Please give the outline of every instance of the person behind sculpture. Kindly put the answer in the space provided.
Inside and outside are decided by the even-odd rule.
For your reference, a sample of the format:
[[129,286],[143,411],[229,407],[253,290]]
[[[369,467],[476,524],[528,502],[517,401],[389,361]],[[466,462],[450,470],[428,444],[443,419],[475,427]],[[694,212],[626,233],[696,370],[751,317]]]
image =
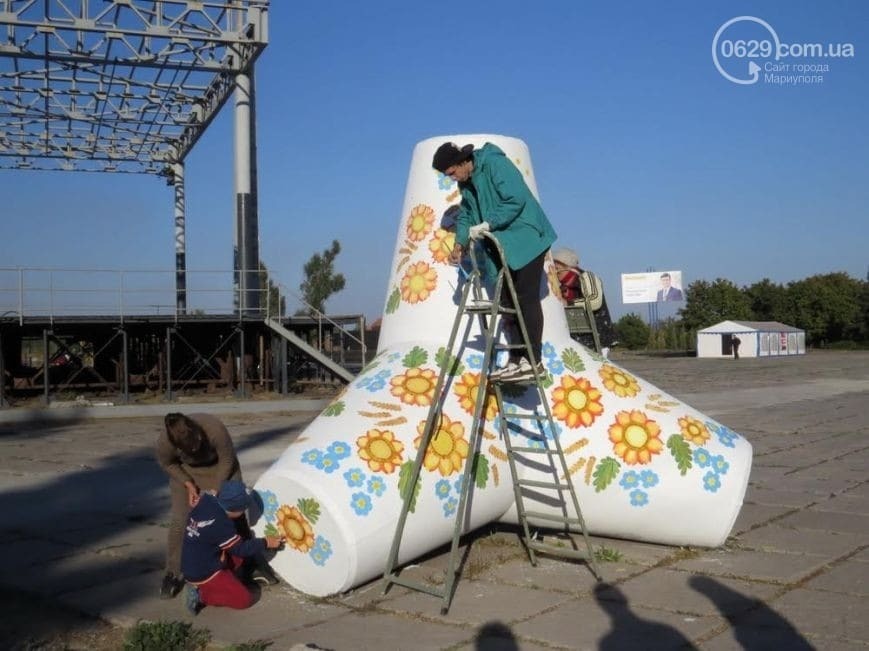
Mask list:
[[683,295],[682,290],[671,285],[671,275],[667,272],[660,274],[661,289],[658,290],[657,295],[657,301],[679,301],[683,300]]
[[[159,464],[169,476],[170,499],[171,507],[167,543],[165,572],[160,593],[162,598],[171,598],[177,595],[184,583],[181,571],[181,550],[184,537],[184,528],[190,509],[196,506],[203,490],[217,490],[223,480],[242,480],[242,474],[231,437],[224,424],[215,416],[208,414],[194,414],[168,413],[164,419],[164,429],[157,438],[156,455]],[[254,577],[271,584],[278,582],[263,559],[260,565],[261,577]],[[239,533],[247,538],[251,535],[246,518],[238,520]]]
[[739,349],[741,342],[740,338],[736,335],[731,335],[731,342],[733,357],[735,359],[739,359]]
[[187,583],[186,606],[195,616],[203,606],[222,606],[237,609],[249,608],[254,603],[254,595],[242,581],[240,576],[246,561],[252,562],[268,549],[279,549],[283,543],[283,538],[276,536],[244,539],[237,531],[236,522],[244,517],[251,500],[244,483],[238,480],[222,481],[216,494],[206,491],[201,493],[197,502],[189,514],[182,550],[181,567]]
[[[487,143],[477,150],[470,144],[460,148],[454,143],[444,143],[437,149],[432,162],[433,168],[458,182],[462,198],[456,221],[456,242],[451,257],[453,263],[459,262],[471,240],[484,239],[484,232],[493,235],[503,248],[507,266],[515,287],[520,310],[523,316],[538,374],[543,373],[541,358],[543,323],[540,289],[545,255],[556,238],[555,232],[537,200],[525,182],[520,171],[495,144]],[[510,358],[506,366],[493,372],[490,377],[504,381],[526,381],[534,378],[534,370],[521,349],[511,349]],[[489,242],[484,240],[488,271],[492,276],[501,263]],[[506,330],[509,344],[523,343],[515,325]],[[511,298],[505,286],[499,299],[507,307],[513,307]]]
[[579,259],[576,253],[569,249],[564,248],[556,250],[553,254],[553,259],[562,297],[567,305],[571,305],[577,300],[582,297],[582,290],[580,276],[582,271],[579,267]]

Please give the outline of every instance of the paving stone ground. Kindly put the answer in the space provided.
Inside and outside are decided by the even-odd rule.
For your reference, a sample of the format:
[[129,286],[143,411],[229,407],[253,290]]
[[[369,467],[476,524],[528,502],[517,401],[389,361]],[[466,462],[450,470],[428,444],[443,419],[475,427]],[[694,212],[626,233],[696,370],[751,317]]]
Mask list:
[[[194,621],[179,600],[158,599],[168,507],[166,479],[152,458],[152,444],[168,405],[86,410],[0,410],[0,589],[26,592],[127,627],[142,619],[190,621],[209,630],[220,645],[268,639],[274,651],[308,643],[327,649],[615,649],[628,648],[869,649],[869,352],[811,352],[805,356],[771,359],[714,360],[617,355],[614,361],[748,437],[756,453],[745,503],[726,546],[718,549],[680,548],[593,537],[594,547],[607,549],[616,559],[601,566],[606,582],[596,583],[583,565],[543,558],[537,567],[530,566],[512,529],[492,529],[474,535],[451,609],[441,616],[437,598],[395,586],[384,596],[378,581],[328,599],[311,598],[283,585],[266,590],[254,607],[245,613],[206,608]],[[252,483],[314,416],[321,403],[277,400],[207,405],[222,415],[235,437],[246,479]],[[408,570],[422,577],[436,577],[447,561],[441,549]],[[6,649],[20,641],[0,640]]]

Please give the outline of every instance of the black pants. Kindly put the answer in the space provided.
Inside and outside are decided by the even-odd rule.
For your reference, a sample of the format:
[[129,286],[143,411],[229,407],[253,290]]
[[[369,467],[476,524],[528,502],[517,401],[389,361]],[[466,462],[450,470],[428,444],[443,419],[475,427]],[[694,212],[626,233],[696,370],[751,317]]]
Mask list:
[[[530,341],[535,362],[540,362],[542,354],[543,315],[540,293],[541,279],[543,275],[543,264],[546,250],[524,266],[515,270],[509,270],[516,292],[520,310],[523,316]],[[512,345],[524,343],[517,323],[513,323],[506,331],[507,341]],[[507,307],[514,307],[511,297],[506,285],[502,289],[501,304]],[[523,349],[510,350],[510,360],[517,363],[524,355]]]

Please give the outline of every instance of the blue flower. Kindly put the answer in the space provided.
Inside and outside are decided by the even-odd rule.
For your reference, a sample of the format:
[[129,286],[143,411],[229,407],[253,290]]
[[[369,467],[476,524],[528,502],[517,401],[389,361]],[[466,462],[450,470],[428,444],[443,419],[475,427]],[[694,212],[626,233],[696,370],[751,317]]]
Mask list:
[[547,361],[547,370],[554,375],[559,375],[563,373],[565,368],[563,362],[559,359],[555,358]]
[[709,430],[715,433],[720,443],[726,447],[733,448],[735,447],[735,440],[739,435],[726,427],[717,423],[708,420],[705,424]]
[[547,439],[552,440],[563,432],[562,426],[553,419],[551,422],[546,420],[538,422],[540,434]]
[[302,454],[302,461],[307,464],[315,466],[319,468],[320,464],[323,454],[321,450],[315,449],[311,449]]
[[699,448],[694,451],[693,458],[695,463],[701,468],[710,466],[711,461],[711,457],[709,453],[705,448]]
[[339,459],[334,454],[326,454],[321,456],[319,462],[315,465],[318,469],[322,470],[328,474],[330,474],[340,467]]
[[388,355],[387,360],[388,362],[392,362],[396,361],[402,357],[402,353],[398,352],[395,352]]
[[351,497],[351,505],[356,514],[361,516],[365,516],[372,510],[372,502],[369,496],[363,492],[356,492]]
[[449,517],[455,513],[458,503],[455,498],[451,497],[452,498],[447,499],[442,506],[445,517]]
[[351,448],[346,442],[336,441],[327,447],[327,452],[339,459],[348,458],[351,454]]
[[309,552],[309,555],[316,565],[323,566],[328,559],[332,554],[332,548],[331,543],[322,536],[318,535],[312,548]]
[[553,359],[557,357],[557,351],[555,347],[550,343],[548,342],[543,344],[542,349],[542,356],[548,359]]
[[357,468],[352,468],[346,471],[343,475],[349,487],[357,487],[362,486],[365,480],[365,475],[361,468],[355,467]]
[[644,506],[648,504],[648,495],[644,490],[637,489],[630,492],[630,501],[631,505],[636,507],[640,507]]
[[640,475],[635,471],[626,471],[622,477],[619,483],[625,490],[630,490],[638,486],[640,482]]
[[464,478],[464,474],[460,474],[453,484],[456,493],[461,494],[462,487]]
[[484,359],[483,355],[476,354],[472,354],[467,357],[466,362],[469,368],[473,370],[478,370],[482,368],[483,360]]
[[659,478],[657,474],[653,471],[649,470],[645,470],[640,473],[640,480],[642,483],[644,488],[651,488],[655,486],[659,483]]
[[381,477],[377,476],[373,476],[368,480],[367,487],[367,491],[369,494],[373,494],[378,497],[382,495],[386,489],[386,485]]
[[447,176],[440,172],[437,173],[438,181],[438,185],[439,189],[444,190],[449,190],[455,182],[451,177]]
[[721,485],[721,482],[718,474],[711,470],[704,475],[703,480],[703,486],[706,491],[713,492],[717,492]]
[[719,475],[724,475],[728,472],[729,468],[729,464],[722,455],[717,455],[711,459],[712,470]]
[[451,490],[450,482],[445,479],[441,479],[436,483],[435,488],[435,493],[438,498],[442,500],[446,499],[449,495]]
[[503,405],[503,411],[499,413],[493,421],[493,426],[499,434],[501,431],[502,423],[501,425],[502,417],[506,422],[506,427],[509,432],[527,434],[518,419],[511,420],[511,416],[515,416],[518,412],[518,409],[515,404],[507,403]]
[[263,490],[258,492],[263,503],[263,516],[267,522],[272,522],[274,521],[279,504],[276,495],[271,491]]

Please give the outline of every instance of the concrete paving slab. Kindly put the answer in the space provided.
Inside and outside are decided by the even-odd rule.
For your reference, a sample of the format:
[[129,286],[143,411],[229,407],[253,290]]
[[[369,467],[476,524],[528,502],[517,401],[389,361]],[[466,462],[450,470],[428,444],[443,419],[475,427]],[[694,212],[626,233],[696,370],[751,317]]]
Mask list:
[[862,597],[869,597],[869,564],[863,562],[846,560],[807,582],[804,587],[814,590],[824,590]]
[[839,558],[866,544],[866,535],[834,531],[825,531],[802,529],[787,527],[774,523],[753,530],[739,536],[739,547],[765,552],[775,552],[796,554],[815,555],[831,559]]
[[792,507],[778,506],[748,503],[744,503],[732,529],[731,535],[737,535],[763,525],[784,515],[794,510]]
[[827,531],[836,531],[866,534],[869,530],[869,515],[858,515],[847,513],[820,511],[813,507],[787,516],[776,522],[782,526],[800,529],[811,529]]
[[812,507],[812,511],[825,511],[863,516],[869,513],[869,496],[854,495],[845,493],[824,501],[819,502]]
[[696,557],[675,563],[673,567],[681,570],[722,577],[739,578],[785,584],[795,583],[823,567],[828,558],[824,557],[743,550],[706,550]]
[[774,488],[768,488],[754,485],[750,485],[747,491],[745,502],[752,504],[760,504],[770,506],[780,506],[792,508],[801,508],[806,507],[814,503],[818,500],[819,496],[807,492],[788,490],[787,487],[777,486]]
[[[823,647],[818,645],[818,641],[805,636],[794,629],[789,630],[778,627],[749,626],[744,624],[737,624],[729,627],[716,636],[702,642],[698,647],[704,651],[734,651],[735,649],[756,650],[778,649],[790,651],[817,651],[820,647],[827,651],[833,651],[836,647],[827,646],[828,642],[825,639]],[[853,646],[849,646],[839,647],[843,651],[854,651]]]
[[[562,593],[572,596],[583,594],[589,594],[597,583],[597,580],[585,564],[570,562],[559,559],[539,557],[537,566],[532,566],[526,557],[500,564],[486,573],[485,579],[506,586],[517,586],[531,589]],[[610,580],[614,578],[612,572],[606,572],[605,576]],[[602,572],[611,568],[601,568]]]
[[24,569],[32,566],[45,564],[73,553],[67,544],[28,537],[11,539],[4,536],[4,541],[0,546],[0,585],[6,584],[5,577],[12,574],[20,574]]

